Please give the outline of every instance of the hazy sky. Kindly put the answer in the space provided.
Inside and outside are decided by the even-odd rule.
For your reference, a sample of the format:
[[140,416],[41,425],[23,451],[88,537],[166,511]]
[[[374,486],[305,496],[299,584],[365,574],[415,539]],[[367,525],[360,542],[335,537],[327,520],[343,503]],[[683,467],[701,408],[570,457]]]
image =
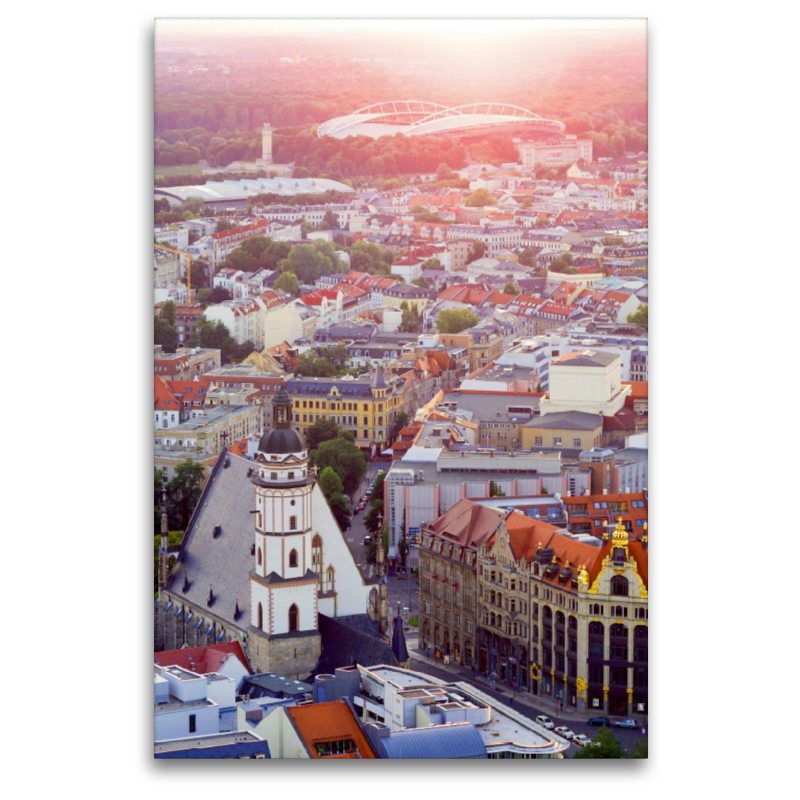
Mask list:
[[156,33],[200,36],[241,34],[248,35],[261,34],[304,35],[330,33],[336,31],[382,31],[396,33],[435,33],[441,36],[489,35],[498,36],[529,34],[540,31],[595,30],[646,30],[646,19],[441,19],[219,19],[156,19]]

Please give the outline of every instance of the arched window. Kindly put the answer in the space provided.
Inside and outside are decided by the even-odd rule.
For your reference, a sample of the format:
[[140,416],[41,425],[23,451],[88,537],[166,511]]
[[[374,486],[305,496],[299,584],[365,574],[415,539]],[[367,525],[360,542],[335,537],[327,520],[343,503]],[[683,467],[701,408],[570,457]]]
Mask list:
[[326,586],[326,591],[330,592],[334,591],[334,585],[335,571],[333,565],[330,565],[327,569],[326,573],[327,577]]
[[588,633],[593,636],[603,636],[604,632],[604,627],[602,623],[593,621],[589,624]]
[[611,626],[610,631],[610,635],[616,637],[627,637],[628,630],[626,626],[620,623],[616,623]]
[[559,625],[563,626],[565,623],[565,616],[563,612],[561,611],[557,611],[556,616],[556,623]]
[[321,587],[322,581],[323,550],[321,537],[317,534],[312,538],[312,569],[317,575]]
[[261,603],[259,601],[257,612],[258,628],[263,630],[263,608]]
[[611,595],[628,596],[628,581],[624,576],[616,575],[611,579]]
[[568,629],[573,630],[577,629],[577,618],[571,615],[568,619]]
[[637,625],[634,629],[634,638],[641,639],[648,639],[648,627],[644,625]]
[[258,549],[258,554],[257,561],[259,566],[263,565],[262,564],[262,551],[260,547]]
[[534,575],[537,576],[539,575],[539,567],[538,563],[534,563]]
[[289,556],[289,568],[296,568],[298,565],[298,557],[297,550],[291,549]]
[[543,609],[543,616],[544,620],[548,621],[552,619],[552,610],[549,606],[545,606]]
[[289,620],[289,631],[298,631],[298,608],[296,604],[292,604],[289,610],[288,618]]

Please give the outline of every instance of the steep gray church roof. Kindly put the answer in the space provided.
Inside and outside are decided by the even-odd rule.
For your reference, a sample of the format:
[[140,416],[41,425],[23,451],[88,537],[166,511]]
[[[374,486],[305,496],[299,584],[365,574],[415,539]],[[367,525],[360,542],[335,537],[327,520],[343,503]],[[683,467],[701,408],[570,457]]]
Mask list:
[[[250,545],[254,544],[253,516],[249,513],[254,505],[254,489],[247,472],[254,467],[253,462],[223,451],[218,459],[193,515],[183,541],[178,559],[167,587],[169,591],[230,624],[245,629],[250,623],[250,597],[249,574],[255,564]],[[207,603],[210,586],[213,586],[214,599],[210,608]],[[238,619],[233,620],[237,602],[241,613]],[[184,577],[188,577],[188,589],[184,592]],[[215,539],[215,527],[218,531]]]

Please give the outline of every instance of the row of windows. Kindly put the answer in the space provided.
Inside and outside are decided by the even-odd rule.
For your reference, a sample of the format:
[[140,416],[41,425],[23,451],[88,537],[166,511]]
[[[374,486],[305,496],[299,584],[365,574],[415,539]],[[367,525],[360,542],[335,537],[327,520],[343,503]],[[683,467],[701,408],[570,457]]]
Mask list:
[[[295,631],[299,630],[299,610],[297,604],[292,604],[288,611],[288,623],[289,631]],[[259,629],[263,630],[263,605],[259,602],[257,609],[257,621]]]

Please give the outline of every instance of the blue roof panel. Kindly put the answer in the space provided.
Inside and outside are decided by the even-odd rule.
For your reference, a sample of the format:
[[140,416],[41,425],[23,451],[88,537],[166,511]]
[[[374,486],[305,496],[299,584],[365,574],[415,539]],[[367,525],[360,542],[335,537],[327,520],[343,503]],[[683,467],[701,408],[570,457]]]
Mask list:
[[403,759],[487,759],[486,749],[480,733],[471,723],[462,722],[398,731],[392,731],[390,735],[380,740],[381,755],[386,758]]

